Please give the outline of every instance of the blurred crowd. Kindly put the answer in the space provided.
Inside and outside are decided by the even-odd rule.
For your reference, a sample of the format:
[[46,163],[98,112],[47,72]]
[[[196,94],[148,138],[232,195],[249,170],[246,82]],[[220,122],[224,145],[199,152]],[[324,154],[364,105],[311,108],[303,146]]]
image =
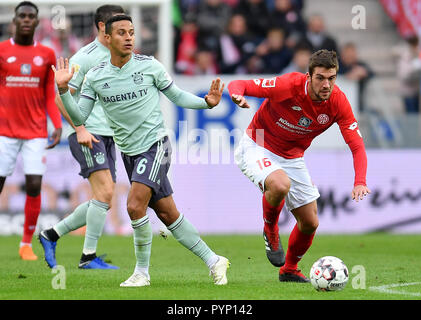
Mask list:
[[[323,16],[315,13],[307,17],[303,17],[304,0],[173,0],[172,19],[174,30],[174,73],[185,75],[224,74],[280,74],[297,71],[303,73],[307,72],[309,59],[312,53],[322,48],[337,51],[340,64],[339,74],[358,82],[360,112],[365,110],[364,95],[368,82],[376,76],[369,64],[360,59],[357,44],[350,42],[339,47],[337,41],[327,30]],[[418,38],[413,36],[393,50],[393,54],[396,59],[396,75],[400,80],[402,100],[406,111],[410,113],[419,112],[419,100],[421,67]],[[67,18],[65,29],[53,30],[50,19],[43,18],[37,30],[36,39],[54,49],[57,56],[71,56],[80,48],[94,39],[96,32],[90,15],[85,23]],[[156,41],[157,34],[156,20],[157,12],[146,10],[142,18],[142,44],[141,53],[158,56]],[[85,24],[84,29],[75,33],[73,25]],[[11,24],[2,38],[13,35]]]
[[305,70],[311,53],[321,47],[336,50],[336,42],[325,32],[322,18],[318,16],[311,17],[308,22],[302,17],[303,0],[176,0],[176,18],[174,24],[176,32],[175,51],[175,72],[188,75],[201,74],[225,74],[240,73],[244,74],[269,73],[280,73],[284,70]]

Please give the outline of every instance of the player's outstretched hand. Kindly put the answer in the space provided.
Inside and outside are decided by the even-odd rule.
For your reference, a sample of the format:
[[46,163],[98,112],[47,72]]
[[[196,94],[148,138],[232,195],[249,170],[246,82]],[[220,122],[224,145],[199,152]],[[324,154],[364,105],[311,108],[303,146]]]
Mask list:
[[99,141],[100,140],[96,139],[94,135],[92,135],[83,125],[81,126],[76,127],[77,142],[82,145],[87,147],[91,149],[93,148],[93,143],[98,143]]
[[45,148],[47,149],[51,149],[55,147],[56,145],[60,143],[62,132],[62,128],[57,128],[52,134],[51,138],[48,140],[52,140],[52,142]]
[[363,200],[365,196],[371,192],[368,188],[367,186],[359,185],[358,185],[354,187],[352,191],[352,200],[355,200],[357,203],[359,200]]
[[66,59],[62,57],[61,57],[57,59],[57,70],[55,66],[52,66],[55,76],[55,80],[57,84],[59,90],[61,94],[67,91],[68,89],[68,82],[72,79],[74,72],[74,68],[73,66],[71,70],[69,70],[69,62],[67,58]]
[[209,107],[212,108],[214,107],[220,102],[225,84],[221,82],[221,78],[218,78],[212,81],[210,89],[208,93],[204,98]]
[[250,106],[244,96],[240,95],[232,94],[231,98],[233,102],[237,104],[239,107],[244,108],[250,108]]

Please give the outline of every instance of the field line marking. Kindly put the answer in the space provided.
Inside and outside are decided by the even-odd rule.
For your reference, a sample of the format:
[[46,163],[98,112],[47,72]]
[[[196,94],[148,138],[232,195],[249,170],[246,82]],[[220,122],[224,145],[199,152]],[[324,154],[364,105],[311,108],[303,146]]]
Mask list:
[[413,292],[400,291],[396,290],[392,290],[391,288],[404,287],[421,284],[421,282],[413,282],[409,283],[404,283],[392,284],[380,286],[375,286],[369,287],[369,290],[374,291],[391,294],[397,294],[406,295],[417,296],[421,297],[421,293]]

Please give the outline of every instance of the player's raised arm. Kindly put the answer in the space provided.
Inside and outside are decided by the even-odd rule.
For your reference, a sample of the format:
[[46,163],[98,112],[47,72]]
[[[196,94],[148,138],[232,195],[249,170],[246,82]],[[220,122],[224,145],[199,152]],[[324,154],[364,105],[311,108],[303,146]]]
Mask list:
[[74,72],[74,67],[70,71],[69,68],[69,62],[67,58],[66,59],[62,57],[61,57],[57,59],[57,70],[52,64],[52,68],[54,72],[56,84],[57,84],[58,88],[60,94],[63,94],[67,92],[69,88],[68,85],[69,81],[72,79]]
[[162,91],[167,98],[174,103],[179,106],[184,108],[195,109],[201,109],[212,108],[216,106],[220,101],[224,87],[224,85],[219,78],[213,80],[209,92],[203,99],[195,95],[185,91],[179,88],[173,83],[167,88]]
[[212,81],[210,89],[208,93],[204,98],[210,109],[214,107],[220,102],[224,88],[225,84],[221,82],[220,78],[218,78]]
[[[82,94],[78,105],[74,100],[69,91],[68,83],[73,78],[74,69],[69,70],[69,64],[68,59],[59,58],[57,62],[57,70],[53,65],[52,67],[55,74],[55,78],[58,88],[60,95],[60,97],[67,112],[75,126],[80,126],[85,122],[89,115],[92,111],[95,102],[95,98],[87,94]],[[87,80],[82,89],[87,89],[87,91],[90,91],[88,81]]]
[[294,74],[286,74],[281,76],[265,79],[262,78],[250,80],[237,80],[231,81],[228,85],[228,90],[232,101],[242,108],[251,108],[244,96],[249,96],[261,98],[268,98],[274,101],[279,101],[291,98],[293,94],[290,89],[291,85],[290,77]]

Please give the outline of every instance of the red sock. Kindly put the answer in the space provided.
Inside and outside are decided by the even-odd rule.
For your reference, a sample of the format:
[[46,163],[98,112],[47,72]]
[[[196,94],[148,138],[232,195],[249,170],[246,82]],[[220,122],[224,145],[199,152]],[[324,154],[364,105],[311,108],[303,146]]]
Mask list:
[[298,263],[311,245],[315,234],[315,232],[310,235],[302,233],[298,228],[297,224],[296,224],[290,235],[289,239],[285,265],[283,267],[284,270],[296,270]]
[[24,229],[23,234],[22,243],[31,243],[33,235],[35,231],[37,222],[41,207],[41,195],[35,196],[37,197],[32,197],[27,195],[26,198],[25,207],[24,212],[25,210],[25,216]]
[[263,194],[262,201],[263,210],[264,228],[272,232],[278,232],[278,226],[279,216],[282,209],[284,205],[285,201],[284,198],[281,202],[277,207],[273,207],[266,199],[265,194]]

